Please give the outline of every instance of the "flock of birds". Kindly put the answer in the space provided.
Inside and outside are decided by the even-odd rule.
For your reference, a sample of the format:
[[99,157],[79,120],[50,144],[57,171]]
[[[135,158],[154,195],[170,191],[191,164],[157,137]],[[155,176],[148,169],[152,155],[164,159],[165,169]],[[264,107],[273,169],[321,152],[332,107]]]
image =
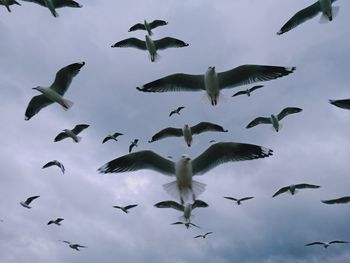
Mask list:
[[[179,211],[183,214],[182,220],[171,224],[176,225],[183,225],[187,228],[192,227],[200,228],[190,220],[192,211],[196,208],[205,208],[210,205],[197,198],[205,189],[206,184],[193,180],[193,176],[202,175],[223,163],[257,159],[270,157],[274,151],[262,146],[244,143],[232,142],[215,142],[196,158],[191,158],[184,153],[177,162],[170,161],[170,157],[165,158],[150,150],[132,152],[133,148],[138,146],[138,139],[134,139],[129,146],[129,154],[121,156],[102,165],[98,170],[101,174],[130,172],[145,169],[151,169],[176,179],[162,186],[177,201],[171,200],[163,201],[153,205],[158,208],[171,208]],[[221,90],[259,82],[268,81],[287,76],[295,71],[296,67],[290,67],[267,65],[242,65],[223,72],[217,72],[214,66],[210,66],[204,74],[197,74],[175,73],[147,83],[136,89],[142,92],[149,92],[205,91],[213,107],[217,105]],[[60,104],[64,110],[68,110],[74,103],[64,97],[73,79],[86,63],[78,62],[62,67],[56,74],[55,81],[48,87],[39,86],[32,88],[40,93],[31,99],[25,112],[25,120],[29,120],[44,108],[54,103]],[[155,20],[149,23],[146,20],[131,27],[129,31],[146,30],[145,40],[134,38],[128,38],[117,42],[111,47],[131,47],[148,51],[151,61],[155,62],[158,56],[157,50],[173,47],[185,47],[189,45],[185,42],[171,37],[167,37],[157,40],[151,40],[152,30],[158,27],[167,25],[167,21]],[[188,148],[192,146],[193,136],[204,132],[229,132],[220,125],[208,122],[200,122],[192,127],[185,123],[183,128],[167,127],[154,134],[148,142],[152,143],[168,137],[183,137]],[[279,35],[287,32],[302,23],[320,13],[327,21],[332,21],[339,8],[331,6],[335,0],[320,0],[312,5],[296,13],[277,33]],[[292,107],[286,107],[276,115],[272,114],[268,117],[258,117],[250,122],[246,127],[248,129],[260,124],[271,124],[277,133],[280,129],[282,119],[289,115],[301,112],[302,108]],[[56,9],[62,7],[70,7],[79,8],[83,6],[73,0],[21,0],[27,2],[32,2],[48,8],[54,17],[58,16]],[[80,133],[90,126],[86,124],[78,124],[72,129],[64,129],[54,139],[55,143],[69,137],[76,143],[81,141]],[[302,183],[283,187],[276,192],[273,197],[289,192],[293,195],[300,189],[316,189],[321,186]],[[350,195],[334,199],[321,201],[326,204],[337,204],[350,202]],[[341,108],[350,109],[350,100],[330,100],[330,103]],[[327,242],[312,242],[304,246],[321,245],[326,248],[331,244],[348,243],[342,240],[335,240]],[[56,166],[65,174],[65,167],[61,162],[54,160],[44,165],[42,169]],[[19,203],[24,207],[30,210],[32,202],[41,196],[34,195]],[[238,92],[231,96],[245,95],[250,96],[252,92],[263,87],[260,85]],[[223,198],[236,202],[240,206],[242,202],[255,198],[252,196],[240,198],[227,196]],[[10,13],[10,5],[20,5],[16,0],[0,0],[0,5],[4,5]],[[76,251],[87,247],[65,240],[60,240]],[[131,209],[137,207],[137,203],[125,206],[112,206],[126,213]],[[116,132],[106,136],[101,143],[117,139],[122,133]],[[61,225],[63,218],[48,221],[47,225]],[[175,114],[179,114],[186,107],[182,106],[171,111],[169,117]],[[214,232],[208,232],[193,238],[205,238]]]

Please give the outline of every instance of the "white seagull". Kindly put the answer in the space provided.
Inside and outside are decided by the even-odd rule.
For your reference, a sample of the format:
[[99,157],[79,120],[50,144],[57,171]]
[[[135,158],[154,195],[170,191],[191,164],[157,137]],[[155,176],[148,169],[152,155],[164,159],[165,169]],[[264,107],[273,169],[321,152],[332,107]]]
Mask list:
[[65,129],[55,137],[54,141],[57,142],[69,137],[72,138],[73,141],[77,143],[83,139],[79,136],[77,136],[80,132],[89,127],[89,125],[85,124],[77,124],[72,130],[66,129]]
[[329,103],[336,106],[341,108],[350,110],[350,99],[343,99],[341,100],[329,100]]
[[292,184],[291,185],[284,187],[278,190],[272,197],[274,197],[278,195],[289,191],[293,196],[297,191],[297,189],[314,189],[319,188],[321,187],[317,185],[305,184],[295,184],[297,185]]
[[126,213],[130,212],[128,210],[137,206],[138,206],[138,204],[134,204],[132,205],[128,205],[123,207],[121,206],[113,206],[113,207],[121,210]]
[[46,164],[42,167],[42,169],[47,168],[53,166],[58,166],[61,170],[64,175],[65,172],[65,168],[63,164],[56,160],[52,160],[54,161],[51,161]]
[[196,125],[189,127],[189,125],[185,124],[183,129],[170,127],[164,129],[153,135],[151,140],[147,142],[151,143],[158,140],[168,137],[181,137],[183,136],[186,143],[188,147],[190,147],[192,143],[192,135],[197,134],[198,134],[209,131],[224,132],[228,132],[223,127],[213,123],[207,122],[201,122]]
[[138,30],[146,30],[149,35],[151,35],[153,34],[151,30],[157,27],[166,25],[169,23],[163,20],[155,20],[150,23],[148,23],[145,19],[143,24],[139,23],[136,24],[132,26],[129,30],[129,32],[135,31]]
[[253,86],[252,88],[241,91],[238,92],[232,95],[232,97],[240,95],[244,95],[251,96],[251,92],[252,92],[265,86],[261,85],[255,85],[257,86]]
[[134,139],[134,142],[133,140],[129,146],[129,152],[130,154],[133,148],[138,146],[138,139]]
[[223,197],[226,199],[232,200],[236,202],[238,204],[236,205],[241,205],[242,201],[245,201],[253,198],[255,197],[246,197],[238,199],[239,198],[227,197]]
[[21,6],[22,5],[15,0],[0,0],[0,5],[4,5],[8,11],[9,12],[11,12],[11,10],[9,6],[11,5],[15,5],[13,4]]
[[180,115],[180,111],[186,107],[183,106],[182,106],[178,107],[178,108],[171,111],[169,115],[170,118],[173,114],[177,114]]
[[102,144],[110,140],[118,141],[117,138],[119,136],[123,135],[122,133],[116,132],[117,133],[110,134],[105,137],[102,142]]
[[322,13],[322,17],[324,17],[330,21],[332,21],[334,17],[335,17],[339,10],[339,7],[332,7],[333,2],[337,1],[335,0],[318,0],[318,1],[311,5],[301,10],[295,14],[292,18],[287,21],[277,33],[279,35],[280,35],[287,32],[306,21],[314,17],[319,13]]
[[325,248],[326,248],[332,244],[343,244],[348,243],[347,241],[333,240],[335,241],[323,242],[318,241],[306,244],[305,246],[318,245],[323,245],[324,247]]
[[74,77],[78,74],[80,70],[85,64],[85,62],[79,63],[74,63],[67,66],[59,70],[56,74],[55,80],[50,87],[41,87],[39,86],[32,89],[37,90],[43,94],[36,96],[31,99],[25,113],[25,120],[29,120],[43,108],[55,102],[59,104],[66,110],[70,108],[73,104],[73,102],[63,98],[63,96],[69,87]]
[[27,198],[27,200],[25,201],[21,201],[20,204],[24,207],[30,209],[31,207],[29,206],[32,201],[40,197],[41,196],[34,196]]
[[200,237],[204,238],[208,237],[206,236],[213,233],[214,232],[208,232],[203,235],[198,235],[193,238],[200,238]]
[[276,116],[272,114],[271,117],[258,117],[249,123],[246,127],[248,129],[260,124],[272,124],[273,127],[276,131],[277,132],[280,130],[281,126],[280,121],[285,117],[288,115],[300,112],[302,111],[302,109],[294,107],[288,107],[284,109]]
[[184,225],[187,229],[192,226],[199,228],[200,228],[200,227],[192,222],[184,222],[178,221],[170,224],[173,225],[180,225],[178,224]]
[[50,220],[47,224],[48,225],[53,224],[55,224],[59,226],[62,224],[60,222],[64,220],[63,218],[58,218],[54,220]]
[[184,41],[174,38],[170,37],[166,37],[158,40],[152,40],[147,34],[145,37],[145,41],[140,40],[136,38],[130,38],[122,40],[118,42],[111,46],[112,48],[117,47],[131,47],[143,50],[148,50],[150,56],[151,62],[155,62],[159,56],[156,50],[160,50],[170,48],[177,48],[189,46],[189,44],[184,42]]
[[193,176],[202,174],[223,163],[234,161],[250,160],[267,157],[272,155],[273,150],[263,147],[250,144],[230,142],[221,142],[212,145],[198,157],[192,160],[186,155],[182,155],[178,162],[174,162],[168,159],[162,157],[152,151],[141,151],[122,156],[107,163],[97,170],[101,173],[119,173],[144,169],[151,169],[169,176],[175,176],[176,180],[163,186],[166,191],[177,199],[179,198],[182,204],[191,197],[194,202],[196,197],[205,190],[205,184],[192,180]]
[[322,200],[321,202],[325,203],[326,204],[345,204],[350,202],[350,196],[344,196],[346,197],[336,198],[338,199]]
[[224,72],[217,73],[214,67],[210,66],[204,75],[192,75],[181,73],[173,74],[159,79],[143,85],[141,88],[137,87],[138,90],[144,92],[164,92],[187,91],[206,91],[209,99],[212,105],[216,105],[218,102],[219,94],[222,89],[226,89],[261,81],[266,81],[285,76],[291,73],[295,70],[295,66],[290,68],[277,66],[253,65],[243,65]]
[[48,8],[54,17],[58,17],[59,16],[55,9],[57,8],[68,7],[76,8],[80,8],[83,6],[78,3],[72,0],[21,0],[27,2],[32,2]]
[[62,240],[62,242],[66,243],[70,246],[69,247],[75,250],[80,251],[79,248],[86,248],[88,247],[77,244],[74,244],[68,241]]

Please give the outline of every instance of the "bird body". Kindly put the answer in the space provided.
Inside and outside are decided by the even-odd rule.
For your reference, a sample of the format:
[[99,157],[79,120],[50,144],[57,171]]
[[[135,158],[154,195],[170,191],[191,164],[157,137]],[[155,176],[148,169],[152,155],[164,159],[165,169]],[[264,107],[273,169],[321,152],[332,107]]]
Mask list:
[[73,104],[73,102],[63,98],[64,97],[60,95],[54,90],[50,87],[41,87],[40,86],[32,88],[40,92],[47,98],[53,102],[57,102],[59,104],[66,110],[68,110]]
[[133,148],[138,146],[138,139],[134,139],[134,141],[132,141],[129,147],[129,152],[130,154]]
[[152,39],[147,35],[145,37],[146,46],[148,51],[151,58],[151,61],[154,62],[156,60],[157,56],[158,56],[156,47]]
[[75,250],[80,251],[79,248],[86,248],[88,247],[77,244],[72,243],[68,241],[63,240],[62,242],[66,243],[70,246],[69,247]]
[[211,103],[213,106],[217,104],[218,99],[220,90],[219,87],[219,83],[218,76],[215,70],[215,67],[209,67],[205,74],[204,81],[205,85],[205,89],[207,93],[209,100],[210,98]]

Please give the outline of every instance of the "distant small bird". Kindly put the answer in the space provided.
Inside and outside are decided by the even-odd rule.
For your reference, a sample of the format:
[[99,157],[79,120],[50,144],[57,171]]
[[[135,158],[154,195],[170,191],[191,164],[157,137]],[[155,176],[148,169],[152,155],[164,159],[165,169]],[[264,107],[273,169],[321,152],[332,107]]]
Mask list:
[[62,240],[61,241],[68,244],[70,248],[71,248],[75,250],[80,251],[79,248],[86,248],[88,247],[77,244],[74,244],[68,241]]
[[335,199],[327,200],[322,200],[321,202],[325,203],[326,204],[345,204],[350,202],[350,196],[346,196],[344,197],[339,198]]
[[213,233],[214,232],[208,232],[203,235],[198,235],[193,238],[198,238],[203,237],[201,238],[206,238],[206,236]]
[[0,0],[0,5],[3,5],[7,8],[8,12],[12,12],[11,11],[9,6],[12,5],[16,4],[17,5],[21,6],[22,5],[15,0]]
[[192,226],[199,228],[200,228],[199,226],[191,222],[184,222],[178,221],[170,224],[172,225],[176,225],[183,224],[187,229]]
[[60,222],[64,220],[63,218],[58,218],[54,220],[50,220],[47,224],[47,225],[54,224],[58,225],[58,226],[62,224]]
[[240,95],[242,95],[247,94],[245,95],[249,96],[252,94],[250,93],[260,88],[265,87],[262,85],[256,85],[258,86],[253,86],[252,88],[241,91],[238,92],[233,95],[232,96],[232,97]]
[[292,185],[287,186],[280,189],[271,197],[274,197],[280,194],[284,193],[288,191],[293,195],[298,191],[295,190],[300,189],[314,189],[319,188],[321,187],[317,185],[305,184],[295,184],[297,185],[292,184]]
[[89,127],[91,125],[83,124],[77,124],[72,130],[66,129],[65,129],[55,137],[54,141],[57,142],[69,137],[72,138],[73,141],[77,143],[82,140],[80,136],[77,136],[80,132]]
[[134,141],[132,141],[129,147],[129,152],[130,154],[133,148],[138,146],[138,139],[134,139]]
[[42,167],[42,169],[47,168],[53,166],[58,166],[61,170],[64,175],[65,172],[65,168],[63,164],[56,160],[52,160],[54,161],[51,161],[46,164]]
[[130,212],[128,210],[137,206],[139,205],[137,204],[132,204],[134,205],[129,205],[124,207],[120,206],[112,206],[115,208],[120,209],[124,212],[126,213]]
[[254,198],[255,197],[247,197],[239,199],[231,197],[223,197],[230,200],[236,201],[237,205],[241,205],[241,202],[247,200]]
[[112,140],[117,141],[117,140],[116,138],[121,135],[123,135],[122,133],[116,132],[117,133],[107,135],[104,139],[103,138],[102,144],[110,140]]
[[177,114],[180,115],[180,111],[186,107],[183,106],[181,106],[176,109],[171,111],[169,115],[169,117],[173,115],[173,114]]
[[305,246],[319,245],[323,245],[324,247],[325,248],[326,248],[332,244],[339,244],[348,243],[347,241],[333,240],[335,241],[325,242],[320,242],[318,241],[306,244]]
[[209,143],[213,143],[217,141],[215,140],[210,140]]
[[336,106],[341,108],[350,110],[350,99],[343,99],[341,100],[329,100],[329,103]]
[[250,122],[246,127],[248,129],[260,124],[272,124],[273,127],[276,131],[277,132],[280,130],[281,126],[282,125],[278,122],[280,121],[285,117],[288,115],[300,112],[302,111],[302,109],[294,107],[288,107],[284,109],[276,116],[272,114],[271,117],[259,117]]
[[32,2],[48,8],[54,17],[58,17],[59,16],[55,9],[57,8],[66,7],[76,8],[80,8],[83,6],[78,3],[72,0],[23,0],[21,1]]
[[31,207],[29,206],[32,201],[40,197],[41,196],[34,196],[27,198],[27,200],[23,202],[22,200],[20,203],[21,205],[26,208],[30,209]]
[[143,24],[139,23],[136,24],[132,26],[129,30],[129,32],[139,30],[146,30],[149,35],[151,35],[153,34],[151,30],[157,27],[166,25],[169,23],[163,20],[155,20],[150,23],[148,23],[145,19]]

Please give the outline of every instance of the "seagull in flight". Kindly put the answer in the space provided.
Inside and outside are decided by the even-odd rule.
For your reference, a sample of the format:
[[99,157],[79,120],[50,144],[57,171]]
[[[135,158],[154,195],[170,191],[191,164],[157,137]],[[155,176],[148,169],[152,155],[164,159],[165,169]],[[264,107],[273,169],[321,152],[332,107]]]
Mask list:
[[129,152],[130,154],[133,148],[138,146],[138,139],[134,139],[134,141],[132,141],[129,147]]
[[329,100],[330,104],[332,104],[333,105],[341,108],[350,110],[350,99],[344,99],[340,100]]
[[59,104],[67,111],[74,103],[62,97],[69,87],[74,77],[78,74],[80,70],[85,64],[85,62],[81,62],[79,63],[74,63],[60,69],[57,73],[54,81],[50,87],[43,87],[39,86],[32,89],[37,90],[43,94],[34,96],[29,103],[26,110],[25,115],[25,120],[29,120],[35,115],[43,108],[55,102]]
[[272,114],[271,117],[258,117],[256,118],[247,125],[246,128],[248,129],[260,124],[272,124],[273,127],[276,131],[277,132],[280,130],[281,126],[280,121],[285,117],[288,115],[300,112],[302,111],[302,109],[295,107],[288,107],[284,109],[276,116]]
[[66,129],[65,129],[55,137],[54,142],[57,142],[70,137],[73,141],[77,143],[81,141],[82,138],[79,136],[78,135],[80,132],[89,127],[89,125],[85,124],[77,124],[72,130]]
[[240,95],[244,95],[251,96],[251,92],[252,92],[265,86],[261,85],[255,85],[257,86],[253,86],[252,88],[241,91],[238,92],[233,95],[232,96],[232,97]]
[[24,207],[30,209],[31,207],[29,206],[32,201],[40,197],[41,196],[32,196],[28,198],[27,197],[26,201],[21,201],[20,204]]
[[62,240],[62,242],[66,243],[70,246],[69,247],[75,250],[80,251],[79,248],[86,248],[88,247],[77,244],[74,244],[68,241]]
[[170,224],[173,225],[180,225],[180,224],[185,226],[187,229],[191,227],[191,226],[195,227],[200,228],[199,226],[191,222],[184,222],[178,221]]
[[319,245],[323,245],[324,247],[325,248],[326,248],[332,244],[344,244],[349,242],[346,241],[334,240],[332,241],[326,242],[322,242],[318,241],[306,244],[305,246]]
[[229,197],[224,197],[224,198],[235,201],[237,204],[237,205],[241,205],[242,201],[248,200],[253,198],[255,197],[246,197],[238,199],[237,198]]
[[210,66],[204,75],[193,75],[181,73],[172,74],[167,76],[145,84],[141,87],[137,87],[137,90],[144,92],[164,92],[187,91],[205,91],[212,105],[217,105],[220,92],[223,89],[231,88],[256,82],[267,81],[282,77],[292,73],[297,68],[293,67],[270,66],[262,65],[243,65],[224,72],[216,72],[215,67]]
[[0,0],[0,5],[4,5],[8,11],[9,12],[11,12],[11,10],[9,6],[11,5],[15,5],[13,4],[21,6],[22,5],[15,0]]
[[60,222],[64,220],[63,218],[58,218],[54,220],[50,220],[47,224],[48,225],[53,224],[55,224],[59,226],[62,224]]
[[64,175],[65,172],[65,168],[63,164],[56,160],[52,160],[54,161],[51,161],[46,164],[42,167],[42,169],[47,168],[53,166],[58,166],[61,170]]
[[117,138],[119,136],[123,135],[122,133],[116,132],[117,133],[110,134],[105,137],[102,142],[102,144],[110,140],[118,141]]
[[21,0],[27,2],[32,2],[48,8],[54,17],[58,17],[59,16],[55,9],[57,8],[68,7],[76,8],[80,8],[83,6],[78,3],[72,0]]
[[128,210],[137,206],[138,206],[138,204],[134,204],[132,205],[128,205],[124,207],[120,206],[113,206],[114,208],[121,209],[121,210],[126,213],[130,212]]
[[228,132],[228,130],[225,130],[223,127],[213,123],[207,122],[201,122],[196,125],[189,127],[189,125],[185,124],[183,129],[170,127],[164,129],[155,134],[149,142],[150,143],[168,137],[181,137],[183,136],[186,143],[188,147],[190,147],[192,143],[192,135],[196,134],[200,134],[200,133],[209,131],[224,132]]
[[194,202],[196,197],[205,190],[205,184],[192,180],[193,176],[202,174],[223,163],[234,161],[252,160],[271,156],[273,152],[272,150],[261,146],[249,144],[232,142],[221,142],[212,145],[200,155],[193,160],[187,155],[182,155],[179,161],[174,162],[159,155],[150,150],[136,152],[119,157],[105,164],[97,170],[102,174],[113,173],[119,173],[144,169],[151,169],[159,172],[165,175],[171,176],[175,176],[176,180],[163,186],[166,191],[177,199],[178,197],[182,204],[191,197]]
[[157,27],[167,25],[168,23],[167,21],[161,20],[155,20],[149,23],[148,23],[145,19],[143,24],[139,23],[136,24],[131,27],[128,31],[130,32],[138,30],[146,30],[148,34],[149,35],[151,36],[153,34],[151,30]]
[[296,27],[306,21],[316,16],[317,14],[322,13],[322,19],[326,17],[326,20],[332,21],[334,17],[335,17],[339,10],[339,7],[332,7],[332,4],[337,0],[318,0],[318,1],[296,13],[292,18],[287,21],[277,33],[277,35],[280,35],[285,33]]
[[316,189],[321,187],[317,185],[305,184],[295,184],[297,185],[292,184],[291,185],[284,187],[278,190],[272,197],[274,197],[281,194],[289,191],[293,196],[297,191],[297,189]]
[[323,200],[320,202],[327,204],[345,204],[350,202],[350,196],[344,196],[346,197],[337,198],[337,199]]
[[200,237],[204,238],[208,237],[206,236],[213,233],[214,232],[208,232],[203,235],[198,235],[193,238],[200,238]]
[[178,107],[178,108],[171,111],[169,115],[170,118],[173,114],[177,114],[180,115],[180,111],[186,107],[183,106],[182,106]]

